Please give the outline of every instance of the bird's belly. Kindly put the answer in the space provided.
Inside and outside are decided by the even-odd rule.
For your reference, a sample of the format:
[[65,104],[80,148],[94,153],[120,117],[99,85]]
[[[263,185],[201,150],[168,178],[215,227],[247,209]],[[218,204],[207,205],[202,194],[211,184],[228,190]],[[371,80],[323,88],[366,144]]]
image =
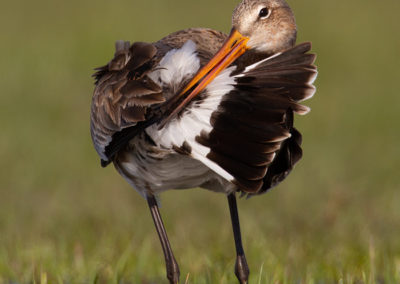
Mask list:
[[199,187],[217,192],[226,193],[232,192],[236,187],[231,183],[220,177],[200,162],[186,155],[176,153],[168,149],[162,149],[147,142],[143,137],[139,137],[132,140],[126,150],[119,153],[114,163],[115,167],[124,178],[143,196],[149,193],[158,194],[166,190],[173,189],[186,189]]

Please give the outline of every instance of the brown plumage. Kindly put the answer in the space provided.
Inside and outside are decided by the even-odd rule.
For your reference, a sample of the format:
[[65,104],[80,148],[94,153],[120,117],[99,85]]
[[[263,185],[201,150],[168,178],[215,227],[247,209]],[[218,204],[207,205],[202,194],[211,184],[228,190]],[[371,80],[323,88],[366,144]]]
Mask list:
[[[198,56],[202,67],[216,53],[228,35],[214,30],[196,28],[173,33],[153,44],[140,42],[134,43],[130,46],[129,42],[117,41],[114,58],[107,65],[97,68],[97,72],[93,75],[96,80],[96,86],[92,100],[91,117],[91,134],[96,149],[100,156],[104,166],[113,161],[116,153],[141,131],[151,124],[161,120],[160,109],[165,109],[160,104],[166,102],[166,95],[160,87],[147,76],[166,54],[169,50],[180,48],[190,39],[196,44]],[[148,109],[153,105],[158,105],[158,109]],[[185,82],[181,82],[183,87]]]
[[106,66],[100,67],[94,75],[96,83],[91,110],[91,134],[94,145],[104,167],[112,162],[118,171],[148,202],[163,248],[170,283],[177,283],[179,279],[179,269],[172,252],[154,197],[166,190],[199,187],[227,194],[231,213],[237,256],[235,271],[240,283],[247,283],[249,273],[241,242],[235,195],[236,191],[251,196],[264,193],[284,180],[302,156],[302,136],[294,126],[294,113],[305,114],[310,110],[299,103],[313,96],[315,89],[313,82],[317,73],[314,63],[315,55],[309,53],[312,44],[305,43],[294,46],[297,32],[293,13],[284,0],[243,0],[235,10],[232,20],[232,30],[229,36],[223,33],[209,29],[188,29],[171,34],[157,42],[151,43],[117,41],[114,57]]

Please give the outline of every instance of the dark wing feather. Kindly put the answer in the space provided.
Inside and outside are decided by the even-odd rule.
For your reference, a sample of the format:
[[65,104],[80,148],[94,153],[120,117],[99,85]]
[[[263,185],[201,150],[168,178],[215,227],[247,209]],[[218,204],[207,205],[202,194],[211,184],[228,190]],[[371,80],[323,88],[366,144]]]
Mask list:
[[153,105],[163,103],[165,99],[162,94],[162,89],[146,75],[155,64],[154,59],[156,55],[157,51],[153,44],[137,42],[131,45],[127,42],[120,41],[116,43],[116,50],[114,58],[106,65],[97,69],[97,72],[93,75],[96,80],[96,85],[93,97],[91,111],[91,133],[93,142],[96,150],[100,156],[104,166],[111,162],[115,154],[132,138],[140,131],[155,121],[151,117],[149,107]]
[[297,46],[269,59],[264,60],[244,70],[242,74],[237,77],[235,89],[225,96],[211,118],[213,129],[210,133],[201,133],[197,138],[197,142],[210,148],[210,152],[207,157],[222,167],[235,178],[235,182],[243,192],[250,194],[258,194],[266,191],[283,180],[289,173],[302,156],[301,143],[301,135],[293,126],[293,113],[305,114],[310,110],[298,103],[310,97],[316,92],[312,84],[317,72],[314,65],[315,55],[306,53],[312,48],[308,42]]

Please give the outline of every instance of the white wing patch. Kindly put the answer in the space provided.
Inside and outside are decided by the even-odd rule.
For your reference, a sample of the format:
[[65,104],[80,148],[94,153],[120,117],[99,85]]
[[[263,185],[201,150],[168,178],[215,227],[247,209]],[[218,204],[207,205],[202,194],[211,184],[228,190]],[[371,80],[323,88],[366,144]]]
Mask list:
[[[206,157],[209,153],[210,149],[196,142],[195,138],[203,131],[209,132],[213,129],[210,123],[210,118],[212,114],[218,107],[223,96],[234,89],[235,78],[230,76],[231,72],[237,67],[233,66],[222,71],[204,90],[207,94],[204,99],[195,102],[187,108],[182,116],[172,120],[160,130],[157,125],[153,125],[145,129],[147,133],[159,147],[166,149],[172,149],[173,146],[181,147],[186,142],[191,146],[192,150],[191,154],[193,158],[198,160],[222,177],[229,181],[234,179],[232,175],[227,172],[217,164]],[[200,67],[200,62],[195,52],[196,46],[192,41],[188,41],[181,49],[170,50],[161,61],[156,71],[150,75],[153,80],[161,82],[163,84],[178,84],[188,77],[193,77]]]

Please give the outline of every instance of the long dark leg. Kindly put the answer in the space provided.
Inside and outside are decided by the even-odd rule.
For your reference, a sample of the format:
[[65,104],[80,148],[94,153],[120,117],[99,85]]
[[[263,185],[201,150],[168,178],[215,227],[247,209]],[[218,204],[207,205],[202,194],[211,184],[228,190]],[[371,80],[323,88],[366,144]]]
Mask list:
[[243,248],[242,243],[240,227],[236,198],[235,193],[233,193],[228,195],[228,199],[230,211],[233,230],[235,242],[237,257],[235,267],[235,274],[241,284],[244,284],[248,283],[248,278],[250,273]]
[[175,284],[179,283],[179,278],[180,274],[179,267],[176,261],[171,248],[166,231],[165,230],[164,226],[158,207],[155,197],[153,195],[149,195],[147,198],[148,203],[151,213],[153,219],[158,233],[164,254],[165,258],[166,265],[167,277],[171,284]]

